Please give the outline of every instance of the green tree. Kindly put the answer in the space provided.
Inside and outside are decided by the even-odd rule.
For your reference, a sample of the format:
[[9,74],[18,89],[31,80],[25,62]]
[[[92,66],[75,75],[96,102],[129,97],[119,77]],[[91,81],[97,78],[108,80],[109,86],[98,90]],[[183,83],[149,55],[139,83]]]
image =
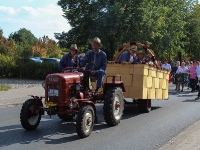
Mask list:
[[0,26],[0,36],[3,36],[3,31]]
[[32,47],[37,43],[37,38],[31,33],[32,32],[24,28],[23,28],[18,31],[11,34],[10,33],[9,40],[14,40],[17,44],[17,50],[16,57],[28,58],[28,57],[33,55]]
[[187,38],[185,39],[187,42],[187,46],[186,44],[185,49],[190,59],[195,59],[199,60],[200,54],[200,36],[200,5],[198,4],[193,7],[192,11],[189,12],[187,17],[186,19],[187,23],[185,27],[185,31],[187,35]]
[[61,50],[58,46],[56,42],[53,40],[48,38],[48,36],[43,36],[41,39],[40,37],[36,45],[35,44],[32,48],[35,56],[46,57],[61,57]]
[[93,1],[85,0],[87,1],[76,0],[72,2],[71,0],[61,0],[57,3],[62,7],[66,18],[69,22],[72,28],[69,32],[60,34],[58,33],[54,36],[59,40],[59,44],[66,47],[66,45],[69,47],[71,43],[76,43],[82,46],[90,47],[84,43],[89,43],[89,39],[90,40],[97,36],[101,39],[104,46],[103,48],[108,52],[109,58],[112,58],[116,48],[120,44],[124,43],[124,38],[129,38],[125,41],[129,41],[137,37],[138,34],[133,34],[130,36],[128,36],[133,29],[132,27],[138,27],[140,22],[140,17],[137,16],[139,10],[138,8],[140,4],[140,0],[134,1],[127,0],[123,1],[121,0],[117,2],[113,0],[111,1],[100,0],[98,1]]
[[59,40],[59,44],[62,46],[70,45],[71,43],[75,43],[86,46],[85,43],[89,43],[88,41],[96,36],[102,39],[103,45],[103,49],[108,52],[108,58],[111,59],[117,47],[125,42],[128,42],[134,40],[149,45],[157,53],[160,58],[167,57],[172,57],[169,55],[175,55],[179,51],[185,52],[183,50],[184,45],[183,38],[185,38],[184,27],[186,23],[185,21],[186,15],[187,2],[184,0],[135,0],[136,1],[128,0],[121,0],[117,1],[111,0],[101,0],[95,1],[87,0],[83,1],[79,0],[74,0],[73,2],[70,0],[60,0],[58,3],[62,8],[64,12],[64,16],[69,22],[72,28],[68,33],[64,32],[55,34],[55,37]]
[[3,35],[3,30],[0,30],[0,54],[6,56],[11,57],[9,58],[14,59],[15,54],[17,46],[15,42],[16,41],[6,39]]

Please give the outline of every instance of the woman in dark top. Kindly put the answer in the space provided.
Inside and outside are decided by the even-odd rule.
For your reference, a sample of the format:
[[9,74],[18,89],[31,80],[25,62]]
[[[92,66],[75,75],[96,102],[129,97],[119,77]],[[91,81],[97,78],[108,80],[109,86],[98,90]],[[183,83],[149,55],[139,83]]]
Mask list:
[[64,55],[60,61],[58,65],[59,71],[61,72],[64,68],[69,67],[78,67],[80,63],[80,57],[77,55],[78,53],[77,45],[75,44],[71,44],[70,51],[69,53]]
[[176,66],[172,67],[171,74],[171,75],[173,79],[173,83],[174,85],[175,83],[176,85],[176,86],[175,90],[178,90],[178,83],[177,85],[176,82],[175,81],[175,75],[177,70],[180,66],[180,61],[177,61]]

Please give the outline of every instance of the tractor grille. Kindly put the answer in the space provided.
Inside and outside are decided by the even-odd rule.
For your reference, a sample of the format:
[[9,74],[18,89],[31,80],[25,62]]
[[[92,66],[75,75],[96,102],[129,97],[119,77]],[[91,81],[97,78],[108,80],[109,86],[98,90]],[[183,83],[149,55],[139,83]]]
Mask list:
[[53,85],[51,84],[46,85],[48,86],[48,89],[52,89],[53,87]]
[[60,85],[55,85],[55,89],[60,90]]

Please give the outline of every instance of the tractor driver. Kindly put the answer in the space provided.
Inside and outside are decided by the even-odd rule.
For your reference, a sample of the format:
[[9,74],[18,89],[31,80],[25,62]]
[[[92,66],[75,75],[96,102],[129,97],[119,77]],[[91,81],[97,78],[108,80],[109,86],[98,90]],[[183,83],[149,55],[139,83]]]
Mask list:
[[64,68],[69,67],[78,67],[80,62],[80,57],[77,55],[79,50],[78,49],[76,44],[71,44],[71,45],[69,53],[64,55],[60,61],[58,65],[58,66],[60,73]]
[[99,49],[103,46],[102,45],[101,40],[97,37],[95,37],[93,41],[91,41],[92,46],[92,50],[89,50],[82,59],[80,63],[80,67],[85,67],[88,62],[88,67],[90,71],[90,75],[96,78],[97,78],[97,85],[95,90],[95,94],[98,90],[98,89],[102,87],[102,83],[104,78],[107,65],[107,56],[105,52]]

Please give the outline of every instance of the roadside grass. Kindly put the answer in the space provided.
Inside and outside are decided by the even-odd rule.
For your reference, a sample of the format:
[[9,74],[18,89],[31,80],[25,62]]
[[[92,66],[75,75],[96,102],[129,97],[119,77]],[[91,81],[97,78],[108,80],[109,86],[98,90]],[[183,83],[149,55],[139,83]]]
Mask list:
[[11,89],[11,87],[4,84],[0,84],[0,91],[9,91],[7,90]]

